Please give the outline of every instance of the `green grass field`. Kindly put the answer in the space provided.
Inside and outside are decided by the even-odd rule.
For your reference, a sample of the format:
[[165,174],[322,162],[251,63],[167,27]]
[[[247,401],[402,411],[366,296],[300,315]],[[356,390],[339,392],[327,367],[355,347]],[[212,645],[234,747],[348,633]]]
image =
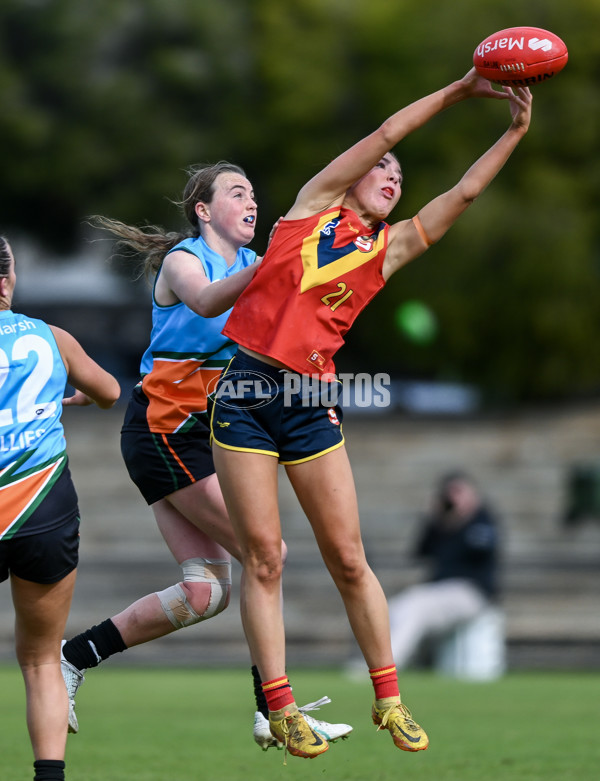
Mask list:
[[[314,714],[330,721],[346,721],[355,727],[350,739],[333,744],[327,753],[311,761],[288,756],[286,767],[282,751],[261,752],[252,740],[253,701],[249,670],[124,669],[109,664],[90,672],[78,696],[79,735],[69,736],[67,752],[67,778],[71,781],[244,781],[251,779],[306,781],[318,778],[339,781],[397,781],[402,778],[430,781],[594,781],[600,769],[600,674],[511,674],[494,683],[464,683],[425,673],[403,674],[401,681],[403,698],[430,735],[430,750],[413,754],[396,750],[388,732],[377,732],[370,720],[371,684],[349,682],[336,670],[290,670],[295,693],[300,704],[328,694],[334,702]],[[31,781],[32,759],[25,727],[23,686],[17,666],[0,666],[1,715],[0,720],[0,780],[5,781]]]

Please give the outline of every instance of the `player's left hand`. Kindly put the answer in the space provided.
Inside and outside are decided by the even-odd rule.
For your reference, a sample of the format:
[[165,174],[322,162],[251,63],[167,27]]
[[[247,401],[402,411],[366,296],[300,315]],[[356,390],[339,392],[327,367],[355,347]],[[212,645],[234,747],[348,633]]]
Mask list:
[[80,390],[76,390],[72,396],[63,398],[62,403],[62,407],[71,406],[86,406],[90,405],[94,403],[92,399]]
[[527,131],[530,123],[533,95],[528,87],[518,87],[512,88],[509,86],[504,86],[503,88],[509,96],[511,100],[510,109],[514,126]]

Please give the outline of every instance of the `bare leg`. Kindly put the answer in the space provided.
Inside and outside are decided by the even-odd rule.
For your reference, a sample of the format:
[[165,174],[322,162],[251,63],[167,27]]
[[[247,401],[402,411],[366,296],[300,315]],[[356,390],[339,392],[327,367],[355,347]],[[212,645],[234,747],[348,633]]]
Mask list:
[[285,639],[281,600],[282,544],[277,492],[278,464],[276,457],[261,454],[232,451],[214,446],[213,455],[228,510],[241,550],[245,581],[244,585],[246,609],[244,628],[252,657],[258,667],[263,681],[271,680],[285,675]]
[[39,584],[11,575],[11,588],[16,617],[15,625],[16,653],[25,683],[27,703],[27,724],[35,759],[64,760],[67,733],[68,699],[60,665],[60,646],[70,608],[76,577],[75,570],[59,582],[49,585]]
[[[178,565],[189,558],[229,559],[228,551],[239,558],[239,550],[215,474],[188,486],[153,504],[152,508],[159,529]],[[143,597],[112,618],[127,647],[132,647],[166,635],[177,630],[164,612],[157,595],[153,593]],[[201,615],[206,609],[210,596],[210,583],[194,583],[193,588],[193,600],[196,611]],[[225,542],[226,551],[215,539]]]
[[345,448],[341,447],[316,459],[286,467],[287,474],[312,527],[324,561],[342,597],[352,629],[369,668],[385,667],[393,664],[387,604],[385,595],[376,577],[367,563],[360,533],[358,508],[353,477]]
[[[176,561],[180,564],[189,558],[228,559],[229,555],[241,559],[240,548],[227,512],[217,477],[214,473],[206,478],[177,491],[151,506],[159,529]],[[160,638],[177,630],[165,613],[156,593],[150,593],[139,599],[111,618],[127,648]],[[210,596],[210,584],[184,582],[182,586],[190,602],[200,615],[206,610]],[[241,605],[242,622],[245,622],[246,601],[242,574]],[[285,543],[281,542],[281,557],[285,560],[286,550]],[[73,653],[68,644],[65,650],[67,654]]]
[[395,746],[406,751],[418,751],[428,748],[428,736],[415,721],[400,700],[392,652],[387,602],[381,586],[367,563],[361,539],[355,487],[345,448],[341,447],[314,460],[286,467],[290,480],[314,531],[321,553],[344,602],[352,629],[370,670],[377,669],[382,673],[372,678],[375,698],[372,709],[373,722],[391,733]]

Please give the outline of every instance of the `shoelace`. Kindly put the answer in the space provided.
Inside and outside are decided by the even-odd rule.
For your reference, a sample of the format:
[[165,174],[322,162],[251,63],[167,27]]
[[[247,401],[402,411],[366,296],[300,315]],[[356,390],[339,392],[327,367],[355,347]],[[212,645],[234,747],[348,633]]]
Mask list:
[[289,724],[293,721],[295,722],[293,715],[291,715],[286,712],[285,716],[282,722],[282,729],[284,740],[284,754],[283,765],[286,766],[287,764],[288,742],[290,731]]
[[[311,711],[319,710],[321,705],[323,705],[331,703],[331,699],[327,696],[324,696],[318,700],[314,702],[309,703],[303,706],[299,707],[299,711],[304,714]],[[323,725],[326,723],[320,720],[313,717],[313,722],[319,725]]]
[[331,703],[331,699],[327,696],[325,696],[314,702],[309,703],[303,706],[299,707],[299,711],[303,713],[307,713],[306,712],[320,709],[320,706]]
[[[298,724],[299,716],[303,715],[299,713],[288,714],[286,711],[286,715],[282,722],[282,729],[284,740],[284,759],[283,764],[287,766],[288,741],[290,736],[294,734],[299,728]],[[326,701],[330,702],[329,698],[325,697],[315,703],[311,703],[301,709],[299,707],[298,711],[318,709],[318,703],[326,704]]]
[[321,705],[329,704],[331,700],[327,695],[318,700],[307,704],[299,708],[298,707],[299,714],[286,714],[286,716],[282,722],[282,729],[284,740],[284,759],[283,764],[287,765],[286,759],[288,751],[288,741],[290,734],[290,723],[294,727],[293,731],[295,732],[298,727],[298,716],[308,711],[318,710]]
[[[76,693],[79,687],[85,680],[83,673],[76,668],[63,657],[61,660],[61,664],[63,676],[67,678],[66,684],[69,690],[69,695],[72,699]],[[66,676],[65,673],[65,667],[66,669]]]
[[385,728],[393,711],[397,708],[405,719],[407,728],[418,730],[418,726],[414,720],[408,708],[403,703],[397,703],[389,706],[381,717],[381,722],[378,726],[378,730]]

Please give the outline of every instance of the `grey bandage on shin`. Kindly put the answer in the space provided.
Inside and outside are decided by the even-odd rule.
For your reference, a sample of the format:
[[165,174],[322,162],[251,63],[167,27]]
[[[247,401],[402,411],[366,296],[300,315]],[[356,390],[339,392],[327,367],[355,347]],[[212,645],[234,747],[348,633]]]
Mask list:
[[223,610],[227,604],[231,583],[231,563],[226,560],[219,560],[199,558],[193,558],[182,562],[183,583],[209,583],[211,587],[210,598],[206,609],[200,616],[194,609],[188,600],[181,583],[176,584],[156,593],[161,603],[162,608],[174,627],[178,629],[209,619]]

